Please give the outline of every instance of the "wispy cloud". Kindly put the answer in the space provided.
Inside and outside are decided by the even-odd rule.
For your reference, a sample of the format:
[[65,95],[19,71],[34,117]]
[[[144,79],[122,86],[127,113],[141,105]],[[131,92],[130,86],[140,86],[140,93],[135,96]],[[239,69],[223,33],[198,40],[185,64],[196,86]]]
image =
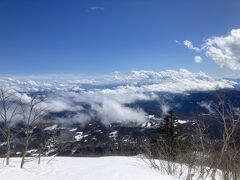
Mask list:
[[105,8],[100,6],[93,6],[88,8],[87,7],[86,12],[90,12],[88,13],[92,12],[101,11],[105,10]]
[[193,46],[192,42],[188,40],[184,40],[183,43],[188,49],[193,50],[197,52],[201,51],[200,50],[200,48]]
[[177,44],[181,44],[182,43],[177,40],[175,40],[173,41]]

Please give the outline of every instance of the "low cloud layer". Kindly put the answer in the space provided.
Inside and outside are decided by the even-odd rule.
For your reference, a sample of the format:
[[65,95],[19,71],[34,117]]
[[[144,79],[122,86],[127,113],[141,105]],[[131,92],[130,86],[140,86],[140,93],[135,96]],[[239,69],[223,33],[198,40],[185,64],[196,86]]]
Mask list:
[[178,93],[182,93],[190,91],[202,91],[215,90],[225,88],[234,88],[235,82],[221,79],[215,79],[202,72],[194,73],[184,69],[180,69],[179,71],[170,70],[157,72],[149,71],[133,71],[128,74],[114,73],[110,75],[99,78],[92,79],[76,78],[76,76],[73,78],[68,77],[68,78],[59,77],[58,79],[54,79],[34,77],[30,80],[25,77],[5,77],[0,80],[1,86],[16,89],[27,102],[28,98],[29,98],[27,94],[32,93],[42,94],[46,96],[46,100],[43,104],[43,106],[48,108],[52,112],[56,113],[65,111],[74,112],[67,117],[60,117],[56,120],[65,121],[69,120],[84,123],[94,118],[100,119],[103,123],[107,124],[115,122],[120,123],[134,122],[138,123],[142,123],[146,121],[148,116],[142,109],[129,106],[138,101],[149,101],[156,100],[160,102],[159,110],[169,108],[164,104],[162,104],[157,93],[161,92]]

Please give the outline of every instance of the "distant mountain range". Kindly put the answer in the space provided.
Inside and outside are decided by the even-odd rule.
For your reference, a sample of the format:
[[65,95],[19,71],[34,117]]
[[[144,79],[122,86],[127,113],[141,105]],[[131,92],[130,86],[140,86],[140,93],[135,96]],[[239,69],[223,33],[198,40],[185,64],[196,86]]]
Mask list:
[[[240,80],[218,79],[213,78],[203,73],[192,73],[186,70],[182,69],[178,71],[171,70],[158,72],[144,71],[133,71],[128,75],[116,74],[100,79],[68,79],[60,78],[55,80],[46,78],[30,80],[26,78],[7,78],[0,79],[0,86],[17,90],[16,96],[24,102],[28,103],[30,96],[40,96],[47,99],[40,105],[48,110],[44,119],[41,123],[42,127],[40,128],[36,126],[33,131],[34,137],[29,149],[30,154],[36,153],[39,143],[45,144],[43,151],[46,154],[54,154],[78,156],[85,155],[94,155],[121,154],[130,155],[137,154],[141,152],[140,142],[147,138],[153,138],[162,120],[169,109],[173,110],[182,126],[188,130],[190,136],[194,128],[194,124],[197,115],[202,115],[202,120],[207,123],[212,138],[219,138],[219,126],[211,108],[211,104],[218,101],[217,95],[224,95],[234,107],[240,108]],[[21,142],[26,134],[23,129],[24,124],[16,120],[12,129],[14,140],[12,144],[13,154],[17,156],[22,148]],[[2,137],[0,137],[0,154],[3,154],[6,145]]]

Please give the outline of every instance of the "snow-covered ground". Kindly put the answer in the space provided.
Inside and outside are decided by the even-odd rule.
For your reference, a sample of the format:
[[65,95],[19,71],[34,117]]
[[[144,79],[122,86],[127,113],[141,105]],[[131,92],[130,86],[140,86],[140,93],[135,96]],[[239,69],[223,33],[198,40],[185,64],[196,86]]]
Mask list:
[[6,167],[1,164],[0,171],[0,179],[3,180],[177,180],[177,178],[170,176],[160,174],[160,172],[154,170],[148,167],[141,159],[134,157],[116,157],[85,158],[79,157],[74,158],[72,157],[57,157],[48,164],[49,158],[45,158],[39,166],[36,161],[28,162],[23,170],[19,168],[20,164],[20,158],[12,158],[10,166]]

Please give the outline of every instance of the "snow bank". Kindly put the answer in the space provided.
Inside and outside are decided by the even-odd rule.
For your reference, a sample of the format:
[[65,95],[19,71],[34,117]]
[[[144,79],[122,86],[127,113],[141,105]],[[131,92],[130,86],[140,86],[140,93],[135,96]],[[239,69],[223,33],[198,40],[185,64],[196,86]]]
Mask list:
[[149,168],[146,164],[139,159],[132,157],[111,157],[89,158],[57,157],[48,163],[49,158],[45,158],[39,166],[36,161],[26,163],[25,169],[19,169],[20,162],[20,158],[15,158],[11,159],[11,163],[9,167],[3,166],[1,163],[0,174],[0,179],[3,180],[68,180],[137,180],[177,180],[177,178],[165,175],[161,175],[159,172]]

